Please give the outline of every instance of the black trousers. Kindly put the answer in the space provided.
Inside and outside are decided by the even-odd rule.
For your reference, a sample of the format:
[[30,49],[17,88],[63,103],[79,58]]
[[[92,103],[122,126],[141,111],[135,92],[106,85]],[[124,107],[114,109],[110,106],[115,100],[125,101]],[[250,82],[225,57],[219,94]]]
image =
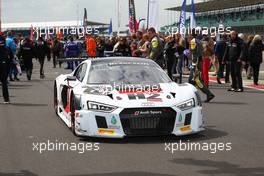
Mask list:
[[44,69],[44,64],[45,58],[37,58],[39,59],[40,67],[40,75],[43,76],[44,75],[44,71],[43,67]]
[[[57,60],[59,57],[59,53],[55,52],[53,52],[53,67],[55,68],[57,64]],[[61,63],[60,62],[60,64],[61,64]]]
[[250,64],[253,70],[253,74],[254,84],[258,84],[259,77],[260,63],[252,63]]
[[30,78],[31,78],[33,67],[33,65],[32,58],[28,58],[26,59],[27,58],[23,59],[25,70],[27,74],[27,77]]
[[176,61],[176,57],[172,56],[168,56],[167,64],[167,68],[168,76],[172,79],[173,79],[172,76],[172,74],[174,74],[176,70],[172,70],[174,69],[173,65],[174,67],[174,62]]
[[223,78],[224,74],[224,64],[222,63],[223,59],[224,58],[220,57],[218,59],[219,67],[217,75],[218,78]]
[[9,97],[8,86],[7,82],[9,70],[9,65],[6,63],[0,63],[0,78],[2,86],[2,92],[4,99],[4,101],[9,101]]
[[226,63],[225,67],[226,67],[225,81],[225,82],[229,82],[230,80],[230,63]]
[[230,65],[230,69],[232,81],[232,88],[237,89],[243,89],[242,74],[242,64],[237,62],[231,62]]
[[214,96],[214,95],[204,83],[202,80],[201,75],[201,70],[200,72],[197,66],[193,66],[191,67],[190,68],[189,83],[194,85],[195,87],[199,89],[205,94],[206,94],[207,98],[211,97],[209,96]]

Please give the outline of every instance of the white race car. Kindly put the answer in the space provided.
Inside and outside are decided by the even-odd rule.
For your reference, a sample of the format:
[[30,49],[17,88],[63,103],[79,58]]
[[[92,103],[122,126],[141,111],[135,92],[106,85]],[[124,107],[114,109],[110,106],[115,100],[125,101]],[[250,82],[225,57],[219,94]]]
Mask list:
[[108,58],[88,59],[83,62],[70,74],[61,75],[56,78],[54,86],[54,106],[56,114],[62,119],[75,135],[82,136],[112,138],[122,138],[126,136],[132,136],[165,135],[173,134],[179,136],[197,133],[204,130],[203,125],[202,108],[201,99],[195,87],[187,83],[179,85],[172,81],[167,75],[164,70],[157,65],[154,61],[148,59],[136,58],[128,58]]

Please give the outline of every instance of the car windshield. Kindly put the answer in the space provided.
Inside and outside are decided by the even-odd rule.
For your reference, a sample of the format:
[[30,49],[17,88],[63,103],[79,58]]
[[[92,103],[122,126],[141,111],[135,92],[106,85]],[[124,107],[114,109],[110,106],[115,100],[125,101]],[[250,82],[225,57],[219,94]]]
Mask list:
[[112,62],[92,62],[91,68],[90,69],[87,83],[90,84],[121,84],[119,83],[126,84],[147,84],[164,83],[168,83],[172,81],[170,79],[163,70],[154,63],[147,61],[149,62],[129,61],[114,61]]

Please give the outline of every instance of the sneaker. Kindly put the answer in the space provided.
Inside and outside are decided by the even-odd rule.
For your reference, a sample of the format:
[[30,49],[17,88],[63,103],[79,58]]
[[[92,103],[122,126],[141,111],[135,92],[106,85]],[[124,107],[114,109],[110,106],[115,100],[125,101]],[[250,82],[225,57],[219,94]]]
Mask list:
[[207,97],[207,100],[205,100],[205,104],[206,103],[210,102],[214,97],[215,99],[215,95],[211,95]]
[[236,89],[235,92],[243,92],[243,89]]
[[225,80],[226,85],[227,83],[231,83],[230,82],[229,80]]
[[10,101],[4,101],[4,104],[10,104]]
[[235,91],[237,89],[231,88],[229,89],[227,90],[229,91]]
[[217,82],[218,84],[222,84],[222,83],[220,79],[220,78],[217,77]]
[[27,75],[28,82],[29,81],[31,80],[31,75]]
[[10,80],[11,82],[16,81],[12,78],[10,78]]
[[17,77],[13,78],[17,81],[19,81],[21,80],[17,78]]

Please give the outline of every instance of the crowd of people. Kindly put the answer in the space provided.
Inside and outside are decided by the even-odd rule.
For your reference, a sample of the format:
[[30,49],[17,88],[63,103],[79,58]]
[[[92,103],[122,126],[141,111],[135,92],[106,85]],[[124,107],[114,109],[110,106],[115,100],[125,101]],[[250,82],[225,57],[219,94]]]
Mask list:
[[[138,31],[126,37],[109,37],[101,36],[97,37],[87,34],[85,38],[77,39],[73,36],[68,36],[62,39],[56,37],[46,40],[40,36],[35,42],[26,37],[13,37],[12,32],[8,32],[6,36],[0,36],[0,74],[4,100],[5,103],[9,103],[8,86],[8,81],[19,81],[19,76],[24,71],[29,81],[31,80],[33,65],[33,57],[40,63],[40,79],[45,79],[44,68],[45,59],[53,62],[53,67],[62,66],[62,64],[57,58],[75,58],[86,57],[91,58],[111,56],[139,57],[153,60],[160,66],[167,71],[169,77],[178,83],[182,83],[183,74],[189,74],[189,82],[193,84],[208,96],[206,100],[208,102],[214,98],[213,94],[209,89],[209,73],[210,69],[214,71],[218,83],[222,84],[221,80],[223,77],[226,83],[230,83],[229,79],[231,74],[231,87],[228,91],[243,92],[242,70],[245,69],[249,80],[252,76],[255,85],[258,85],[259,72],[263,57],[264,46],[260,35],[251,36],[253,35],[246,36],[233,31],[229,35],[225,34],[219,35],[216,39],[206,35],[198,34],[194,29],[190,35],[183,36],[179,33],[168,36],[159,35],[154,28],[150,28],[145,32]],[[78,63],[68,61],[66,69],[74,69]]]

